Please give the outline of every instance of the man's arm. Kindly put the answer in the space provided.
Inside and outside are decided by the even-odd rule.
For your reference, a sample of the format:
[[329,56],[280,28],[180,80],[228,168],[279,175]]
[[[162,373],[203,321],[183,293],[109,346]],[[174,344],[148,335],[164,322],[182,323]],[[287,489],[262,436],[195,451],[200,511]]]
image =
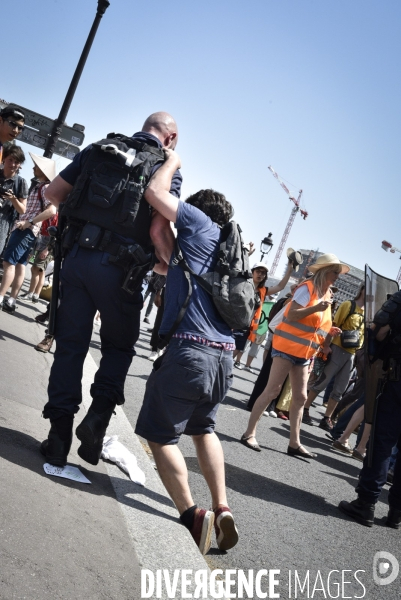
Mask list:
[[156,172],[152,177],[146,190],[144,195],[147,202],[161,214],[166,219],[175,223],[176,222],[179,199],[170,193],[171,181],[175,172],[180,166],[180,160],[178,155],[172,150],[168,149],[164,149],[166,157],[166,161]]
[[20,214],[24,214],[26,210],[27,199],[25,198],[18,198],[13,194],[11,190],[6,194],[6,195],[11,202],[16,211]]
[[[37,215],[32,220],[33,225],[43,222],[45,220],[50,218],[55,215],[57,211],[56,207],[51,203],[46,209]],[[24,230],[31,227],[31,222],[25,220],[23,221],[18,221],[15,226],[19,229]]]
[[[46,199],[53,205],[57,208],[59,207],[60,203],[63,203],[74,186],[64,180],[59,174],[53,180],[46,189],[44,195]],[[49,215],[55,214],[55,212]]]

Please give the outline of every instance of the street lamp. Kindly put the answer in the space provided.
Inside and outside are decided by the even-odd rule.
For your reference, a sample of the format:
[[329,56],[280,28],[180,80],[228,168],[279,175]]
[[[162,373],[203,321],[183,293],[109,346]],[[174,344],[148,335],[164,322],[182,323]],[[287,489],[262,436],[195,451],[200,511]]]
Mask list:
[[62,126],[65,120],[77,87],[87,59],[101,19],[110,4],[110,0],[98,0],[97,12],[92,26],[74,74],[58,117],[54,122],[54,126],[45,148],[44,157],[51,158],[54,152],[56,141],[60,134]]
[[268,236],[264,238],[261,242],[260,250],[261,252],[261,263],[263,260],[264,256],[268,254],[271,250],[273,246],[272,233],[270,232]]

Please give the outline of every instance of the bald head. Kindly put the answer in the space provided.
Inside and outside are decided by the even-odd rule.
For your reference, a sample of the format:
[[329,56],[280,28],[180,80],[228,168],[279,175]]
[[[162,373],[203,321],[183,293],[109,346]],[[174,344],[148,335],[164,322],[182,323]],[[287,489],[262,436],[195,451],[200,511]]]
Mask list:
[[178,131],[176,123],[173,117],[169,114],[165,112],[155,112],[146,119],[141,131],[149,133],[158,138],[164,147],[174,149],[178,140]]

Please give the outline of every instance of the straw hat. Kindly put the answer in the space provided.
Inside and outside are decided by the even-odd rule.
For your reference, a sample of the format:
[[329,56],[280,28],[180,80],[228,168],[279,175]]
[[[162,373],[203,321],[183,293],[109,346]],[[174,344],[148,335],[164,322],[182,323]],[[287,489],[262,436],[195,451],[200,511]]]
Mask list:
[[55,161],[51,159],[41,156],[36,155],[30,152],[29,154],[34,162],[41,171],[45,174],[47,178],[51,181],[56,177],[56,172]]
[[349,266],[341,262],[335,254],[327,253],[328,254],[323,254],[318,258],[314,264],[308,267],[309,271],[314,274],[322,268],[330,266],[341,266],[342,270],[341,269],[341,274],[347,273],[350,269]]
[[262,262],[257,262],[259,263],[255,263],[251,269],[252,271],[256,269],[257,268],[262,268],[266,270],[267,273],[268,271],[268,269],[266,264]]

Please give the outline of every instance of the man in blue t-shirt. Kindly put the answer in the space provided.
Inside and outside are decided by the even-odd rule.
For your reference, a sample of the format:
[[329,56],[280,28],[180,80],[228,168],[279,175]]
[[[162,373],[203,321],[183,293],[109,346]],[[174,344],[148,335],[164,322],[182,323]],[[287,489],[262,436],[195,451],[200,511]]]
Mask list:
[[[160,475],[180,514],[181,521],[190,531],[201,552],[205,554],[209,548],[214,524],[219,549],[227,551],[238,542],[238,534],[226,497],[223,450],[218,437],[214,432],[217,410],[232,383],[232,352],[235,346],[231,330],[218,313],[209,294],[192,278],[193,291],[184,317],[175,331],[164,354],[156,360],[147,384],[143,403],[136,426],[136,432],[147,440],[152,452]],[[166,161],[152,178],[144,197],[154,209],[175,224],[179,246],[188,265],[197,275],[214,269],[219,247],[220,227],[229,221],[233,213],[231,205],[222,194],[209,190],[203,190],[189,197],[184,204],[169,192],[172,175],[180,165],[179,157],[172,150],[166,150]],[[182,433],[192,436],[201,469],[211,493],[213,511],[202,510],[194,504],[188,484],[188,475],[184,459],[177,445]],[[164,315],[160,330],[161,337],[169,333],[188,294],[188,283],[183,270],[171,260],[167,277]]]
[[[91,388],[92,402],[90,409],[77,429],[77,436],[81,442],[78,452],[79,456],[91,464],[97,464],[101,454],[103,439],[115,406],[124,404],[124,387],[126,376],[135,353],[134,347],[139,335],[140,312],[143,305],[142,295],[140,291],[131,294],[122,287],[125,276],[123,268],[109,261],[131,244],[143,242],[114,233],[112,221],[109,231],[101,229],[101,240],[109,240],[108,244],[99,243],[87,248],[79,233],[74,235],[63,262],[60,277],[60,303],[58,309],[55,335],[56,349],[49,379],[48,399],[42,415],[50,420],[51,426],[48,438],[42,443],[41,450],[48,462],[57,466],[65,466],[72,441],[73,420],[82,400],[82,389],[81,385],[83,366],[89,347],[96,311],[100,311],[101,319],[100,337],[102,357]],[[151,115],[145,122],[141,132],[134,134],[133,138],[149,146],[174,148],[178,138],[177,126],[174,119],[168,113],[160,112]],[[90,146],[77,155],[72,163],[55,178],[46,190],[46,198],[56,206],[65,201],[86,165],[86,158],[91,154]],[[175,240],[169,222],[161,215],[154,215],[149,229],[149,207],[146,202],[141,202],[138,215],[143,205],[147,213],[145,221],[147,230],[139,233],[146,239],[150,237],[161,260],[158,266],[163,265],[163,256],[169,258]],[[177,171],[172,177],[171,194],[179,197],[182,178]],[[76,221],[72,219],[65,231],[72,230]],[[122,193],[115,202],[125,201]],[[83,203],[90,196],[87,188]],[[160,166],[161,162],[154,165],[153,172]]]

